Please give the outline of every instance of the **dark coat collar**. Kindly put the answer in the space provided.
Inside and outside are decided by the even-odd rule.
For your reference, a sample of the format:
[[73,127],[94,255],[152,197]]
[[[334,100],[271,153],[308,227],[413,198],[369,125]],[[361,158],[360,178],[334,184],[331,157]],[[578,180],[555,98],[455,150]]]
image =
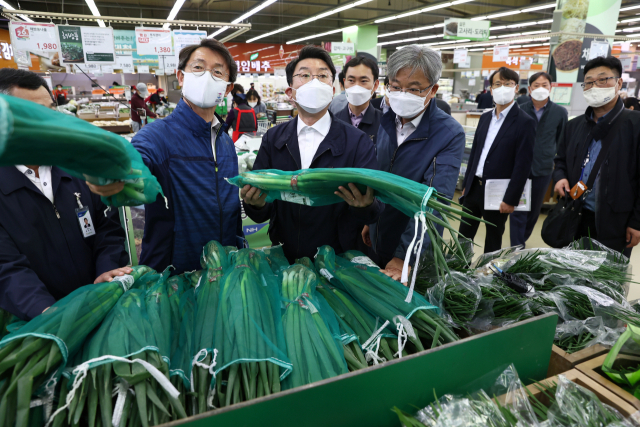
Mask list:
[[[4,195],[8,195],[17,190],[24,188],[41,193],[39,189],[21,172],[14,166],[6,166],[4,167],[0,167],[0,190]],[[60,169],[56,167],[52,167],[52,177],[53,193],[55,195],[60,183],[62,179],[68,180],[72,180],[71,176]]]

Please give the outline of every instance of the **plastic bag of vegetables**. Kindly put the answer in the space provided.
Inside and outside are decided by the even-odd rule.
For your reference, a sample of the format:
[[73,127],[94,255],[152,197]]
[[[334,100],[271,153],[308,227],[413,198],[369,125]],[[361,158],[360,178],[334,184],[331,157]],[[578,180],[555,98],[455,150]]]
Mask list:
[[213,367],[214,377],[211,386],[212,397],[209,401],[216,407],[226,406],[259,397],[270,395],[281,390],[281,382],[291,373],[292,365],[287,356],[281,320],[281,304],[278,286],[262,252],[248,249],[241,249],[235,255],[235,264],[222,278],[213,339],[215,345]]

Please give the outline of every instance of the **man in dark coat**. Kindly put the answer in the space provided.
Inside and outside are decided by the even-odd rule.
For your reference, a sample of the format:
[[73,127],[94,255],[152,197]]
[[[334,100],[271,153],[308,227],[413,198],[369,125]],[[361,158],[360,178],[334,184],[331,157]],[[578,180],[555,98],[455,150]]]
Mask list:
[[[575,238],[589,236],[614,250],[630,255],[631,249],[640,242],[640,113],[625,109],[619,95],[623,83],[621,62],[615,57],[598,57],[588,62],[584,69],[584,96],[589,106],[584,114],[569,121],[566,127],[565,135],[558,149],[553,176],[556,192],[563,196],[580,181],[586,183],[592,173],[598,174],[593,186],[585,198],[580,222]],[[592,168],[604,145],[609,139],[611,144],[598,172]],[[608,138],[609,132],[615,132],[612,137]]]
[[[104,282],[131,272],[127,265],[129,258],[125,250],[125,236],[116,209],[104,214],[106,207],[82,180],[70,176],[57,167],[30,165],[0,167],[0,307],[24,320],[29,320],[37,316],[60,299],[84,285]],[[7,68],[0,70],[0,93],[23,98],[47,107],[55,107],[55,103],[44,79],[33,72]],[[83,227],[88,221],[93,227]]]

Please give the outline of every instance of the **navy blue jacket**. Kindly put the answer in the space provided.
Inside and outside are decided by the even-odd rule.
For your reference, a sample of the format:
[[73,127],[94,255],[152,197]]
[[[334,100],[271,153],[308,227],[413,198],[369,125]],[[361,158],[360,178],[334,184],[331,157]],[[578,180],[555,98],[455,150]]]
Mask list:
[[493,100],[492,95],[490,91],[486,91],[488,92],[482,93],[476,98],[476,102],[478,103],[478,109],[494,108],[493,107]]
[[[449,198],[453,197],[460,170],[465,143],[465,136],[463,128],[456,120],[439,108],[432,98],[417,128],[411,136],[399,146],[397,145],[395,114],[392,109],[383,115],[378,135],[377,156],[380,170],[392,173],[435,188],[440,193]],[[379,257],[386,262],[392,258],[397,257],[404,260],[408,247],[414,235],[414,220],[391,206],[386,207],[378,222],[370,225],[370,235],[374,250]],[[429,246],[429,239],[426,235],[423,251]],[[440,226],[439,233],[443,231]]]
[[220,125],[215,142],[216,157],[213,153],[211,122],[207,123],[190,108],[184,101],[180,100],[175,110],[167,117],[143,127],[131,142],[140,153],[145,163],[161,185],[168,200],[169,210],[161,198],[145,207],[145,226],[140,263],[161,271],[171,264],[175,267],[171,274],[176,274],[201,268],[199,260],[204,245],[214,239],[226,246],[243,245],[243,237],[238,189],[224,180],[238,175],[238,161],[234,145],[225,125]]
[[[533,150],[536,133],[536,120],[520,109],[519,105],[514,102],[513,106],[505,118],[503,123],[498,132],[486,158],[482,175],[482,179],[510,179],[503,201],[507,204],[513,206],[518,206],[526,181],[530,175],[533,158]],[[492,118],[492,110],[481,115],[475,134],[472,148],[463,184],[465,195],[469,193],[478,165]]]
[[[52,168],[52,181],[55,205],[25,176],[16,167],[0,167],[0,307],[25,320],[33,319],[46,308],[78,288],[90,284],[102,273],[125,266],[130,262],[125,249],[125,235],[120,223],[117,209],[113,209],[105,216],[106,206],[100,201],[100,197],[91,193],[83,181],[72,177],[56,167]],[[96,234],[84,239],[75,211],[78,206],[75,193],[81,193],[81,204],[88,207]]]
[[[357,128],[365,133],[371,140],[375,146],[377,142],[377,136],[380,125],[380,120],[382,116],[382,111],[374,107],[370,104],[364,112],[364,115],[358,127]],[[335,117],[350,125],[352,124],[350,114],[349,106],[347,105],[345,108],[335,115]]]
[[[339,253],[356,248],[357,238],[364,225],[376,221],[385,205],[376,199],[373,204],[366,208],[352,208],[344,202],[325,206],[306,206],[278,200],[259,209],[244,203],[245,212],[256,224],[270,220],[268,234],[274,246],[282,243],[284,252],[290,262],[302,257],[314,258],[320,246],[330,245]],[[332,122],[329,132],[319,146],[311,164],[310,168],[360,168],[377,169],[374,147],[370,139],[361,131],[337,119],[332,115]],[[264,136],[253,170],[270,169],[277,169],[285,171],[296,171],[301,169],[301,163],[297,132],[298,116],[290,121],[270,129]]]
[[558,147],[560,141],[564,134],[564,130],[568,120],[568,114],[565,108],[548,100],[539,123],[535,111],[535,107],[531,101],[521,105],[521,109],[532,117],[536,123],[536,134],[535,138],[533,160],[531,170],[531,176],[535,177],[551,175],[553,171],[554,160]]

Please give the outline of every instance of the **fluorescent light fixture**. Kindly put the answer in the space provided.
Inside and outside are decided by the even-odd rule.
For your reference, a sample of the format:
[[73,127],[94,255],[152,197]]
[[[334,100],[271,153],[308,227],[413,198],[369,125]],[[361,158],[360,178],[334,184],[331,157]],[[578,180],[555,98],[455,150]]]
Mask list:
[[522,13],[526,13],[534,11],[549,8],[554,7],[557,5],[554,3],[548,3],[550,4],[541,5],[528,8],[522,9],[521,10]]
[[520,33],[523,35],[527,35],[538,34],[547,33],[550,31],[548,30],[541,30],[537,31],[533,31]]
[[448,7],[471,2],[476,0],[458,0],[451,2],[447,2],[434,5],[418,10],[416,10],[402,14],[390,16],[388,17],[379,19],[374,21],[374,23],[380,23],[402,18],[414,15],[431,11]]
[[456,5],[466,3],[473,1],[475,0],[456,0],[451,3],[451,5]]
[[[93,15],[94,16],[101,16],[101,15],[97,7],[94,2],[94,0],[85,0],[89,8]],[[99,26],[101,27],[105,27],[104,21],[100,20],[97,20]]]
[[626,23],[638,21],[640,20],[640,18],[633,18],[631,19],[627,19],[622,21],[618,21],[618,23]]
[[[167,20],[174,20],[177,14],[181,8],[185,1],[186,0],[176,0],[167,18]],[[164,29],[168,29],[170,25],[169,23],[165,23],[163,26]]]
[[631,6],[619,9],[620,12],[636,9],[640,8],[640,5],[633,5],[635,6]]
[[639,30],[640,30],[640,27],[633,27],[629,28],[623,29],[623,32],[633,32]]
[[343,6],[320,14],[279,29],[247,40],[248,43],[266,37],[309,23],[340,12],[372,1],[374,0],[359,0],[352,3],[347,4]]
[[[9,10],[15,10],[15,8],[3,0],[0,0],[0,5]],[[23,14],[18,14],[17,16],[21,18],[24,21],[33,23],[34,21],[30,19],[30,18]]]
[[487,16],[481,16],[479,17],[471,18],[472,21],[486,20],[487,18]]
[[498,36],[497,37],[497,38],[514,37],[522,35],[522,33],[517,33],[513,34],[509,34]]
[[[278,0],[266,0],[260,4],[256,7],[250,10],[238,18],[232,21],[233,24],[239,23],[244,20],[277,1]],[[213,38],[219,34],[225,31],[230,27],[224,26],[215,32],[207,36],[207,38]],[[183,4],[185,0],[177,0],[176,5],[178,1],[182,1]],[[169,19],[174,19],[170,17]]]
[[553,19],[549,19],[545,20],[537,21],[537,24],[543,24],[552,23],[553,21]]
[[503,26],[490,27],[492,28],[490,29],[494,31],[496,30],[500,30],[505,29],[508,27],[503,25]]
[[518,14],[522,13],[521,12],[520,10],[516,10],[512,11],[509,11],[495,14],[489,15],[485,18],[490,19],[497,18],[507,16]]

